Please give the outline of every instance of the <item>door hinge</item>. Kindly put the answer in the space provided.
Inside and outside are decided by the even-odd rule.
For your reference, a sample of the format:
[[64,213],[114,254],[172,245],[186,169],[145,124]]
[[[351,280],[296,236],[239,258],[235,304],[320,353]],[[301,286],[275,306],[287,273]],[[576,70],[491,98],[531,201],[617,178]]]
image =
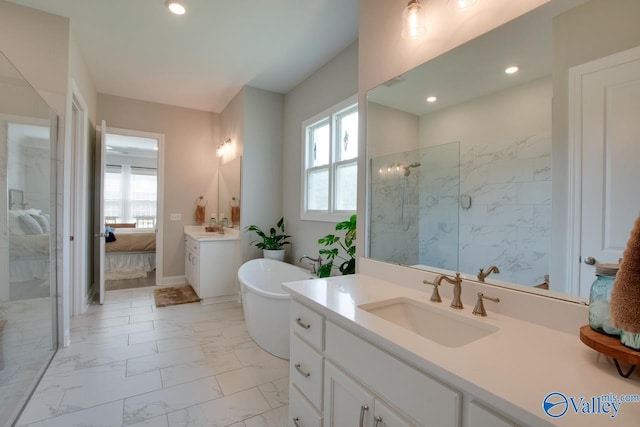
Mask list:
[[70,237],[70,241],[74,242],[72,241],[74,241],[74,237],[72,234]]

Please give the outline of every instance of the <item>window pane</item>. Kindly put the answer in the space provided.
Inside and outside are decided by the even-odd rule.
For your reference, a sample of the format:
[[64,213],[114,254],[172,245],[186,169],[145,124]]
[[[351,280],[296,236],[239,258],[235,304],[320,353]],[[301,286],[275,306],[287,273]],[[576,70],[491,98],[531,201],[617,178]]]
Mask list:
[[338,161],[356,158],[358,154],[358,110],[352,110],[338,116],[338,132],[339,137],[337,150],[338,154],[337,157]]
[[105,172],[104,193],[104,211],[105,217],[109,217],[118,219],[121,215],[122,203],[122,174],[119,172]]
[[357,163],[347,163],[336,167],[336,188],[335,192],[336,196],[335,204],[337,210],[341,211],[346,210],[356,210],[357,206]]
[[143,175],[135,173],[131,175],[131,218],[148,217],[156,217],[157,185],[157,177],[154,175]]
[[309,168],[317,166],[327,165],[329,163],[330,155],[330,130],[329,121],[326,120],[318,124],[309,127]]
[[323,169],[319,170],[309,171],[308,175],[307,202],[307,210],[328,210],[329,178],[329,173],[328,169]]

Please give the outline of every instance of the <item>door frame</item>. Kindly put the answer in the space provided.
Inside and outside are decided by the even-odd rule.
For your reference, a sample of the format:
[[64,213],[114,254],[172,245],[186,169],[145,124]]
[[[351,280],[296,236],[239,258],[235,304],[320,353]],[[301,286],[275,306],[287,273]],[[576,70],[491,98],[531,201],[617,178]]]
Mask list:
[[[70,272],[70,299],[69,304],[72,316],[83,314],[88,308],[92,295],[90,283],[85,283],[89,280],[86,267],[89,263],[88,248],[88,240],[91,235],[85,226],[90,220],[90,213],[87,205],[88,199],[88,190],[89,170],[87,157],[89,144],[89,129],[88,106],[81,92],[73,79],[70,79],[69,97],[66,127],[69,131],[65,135],[68,158],[73,170],[68,177],[69,199],[68,211],[70,215],[69,224],[69,238],[63,238],[64,242],[70,246],[67,267]],[[70,242],[73,235],[73,244]],[[77,117],[73,113],[77,111]]]
[[[158,141],[157,162],[157,207],[156,230],[156,269],[155,286],[162,285],[163,275],[163,236],[164,214],[164,134],[113,127],[107,125],[106,130],[102,130],[108,134],[113,134],[154,139]],[[104,197],[101,193],[98,197]]]
[[566,291],[573,295],[579,295],[580,286],[581,249],[582,239],[581,233],[582,225],[582,156],[583,152],[582,137],[582,104],[583,94],[582,90],[583,80],[589,74],[623,64],[640,58],[640,46],[573,67],[569,69],[569,121],[568,125],[569,158],[568,173],[569,181],[568,198],[569,202],[567,219],[568,229],[568,247],[566,261],[567,268],[566,277]]

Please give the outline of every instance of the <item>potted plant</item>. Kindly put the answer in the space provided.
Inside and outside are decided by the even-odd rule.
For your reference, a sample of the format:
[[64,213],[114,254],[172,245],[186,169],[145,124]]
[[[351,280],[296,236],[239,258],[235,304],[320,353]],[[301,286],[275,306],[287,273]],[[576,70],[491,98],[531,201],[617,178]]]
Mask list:
[[343,261],[336,267],[342,275],[355,274],[355,258],[356,248],[355,244],[356,236],[356,216],[354,213],[349,220],[338,223],[335,227],[336,231],[346,230],[344,240],[334,234],[330,234],[318,240],[318,244],[326,247],[333,246],[333,248],[325,249],[320,249],[319,253],[326,256],[328,262],[320,266],[318,270],[318,277],[330,277],[334,264],[336,258]]
[[284,250],[284,246],[291,243],[285,240],[292,236],[290,236],[285,234],[284,218],[282,218],[277,222],[276,227],[271,227],[268,235],[255,225],[251,225],[246,228],[246,230],[255,232],[261,239],[250,242],[263,251],[263,257],[283,261],[285,253]]

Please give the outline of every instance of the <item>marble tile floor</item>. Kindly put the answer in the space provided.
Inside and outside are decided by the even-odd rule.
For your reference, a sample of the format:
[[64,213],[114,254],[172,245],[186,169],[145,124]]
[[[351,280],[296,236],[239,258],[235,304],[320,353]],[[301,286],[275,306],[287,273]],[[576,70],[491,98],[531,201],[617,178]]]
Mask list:
[[72,346],[58,351],[16,425],[35,427],[107,426],[158,427],[181,426],[282,427],[287,425],[288,403],[288,361],[280,359],[264,351],[253,342],[246,331],[241,305],[237,303],[202,305],[198,303],[158,308],[154,306],[153,287],[108,291],[105,304],[90,307],[86,314],[72,319]]

